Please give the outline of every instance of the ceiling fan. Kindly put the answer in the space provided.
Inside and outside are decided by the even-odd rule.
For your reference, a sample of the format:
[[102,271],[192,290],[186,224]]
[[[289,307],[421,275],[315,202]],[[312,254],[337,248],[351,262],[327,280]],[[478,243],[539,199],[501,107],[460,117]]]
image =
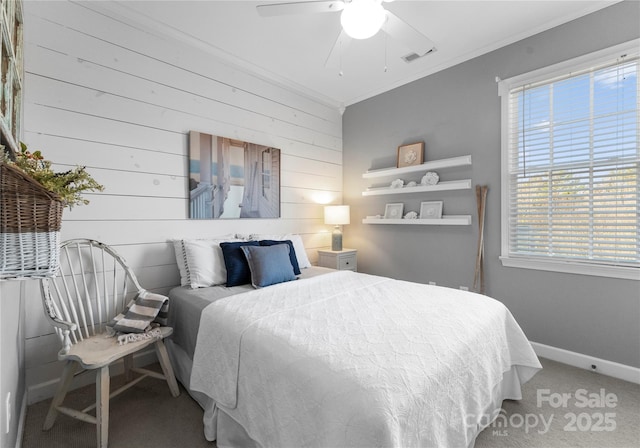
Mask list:
[[332,12],[341,12],[341,18],[342,30],[335,43],[325,63],[326,66],[333,60],[339,51],[343,51],[352,39],[365,39],[371,37],[381,30],[389,36],[405,45],[413,53],[404,57],[407,61],[416,59],[434,50],[435,46],[431,40],[391,12],[383,8],[382,3],[390,2],[394,0],[314,0],[306,1],[257,5],[257,10],[260,16],[267,17],[286,15],[306,14]]

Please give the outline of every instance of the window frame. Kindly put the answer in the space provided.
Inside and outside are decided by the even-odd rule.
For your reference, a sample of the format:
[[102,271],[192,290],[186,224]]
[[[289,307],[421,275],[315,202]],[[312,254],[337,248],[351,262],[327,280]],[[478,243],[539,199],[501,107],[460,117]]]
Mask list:
[[[509,107],[510,91],[525,84],[531,84],[553,79],[574,72],[583,70],[606,63],[623,55],[631,58],[640,56],[640,38],[536,70],[518,75],[505,80],[498,80],[498,92],[501,99],[501,252],[500,260],[503,266],[557,272],[635,280],[640,282],[640,267],[619,266],[585,261],[570,261],[555,259],[547,259],[540,257],[510,254],[509,197],[511,182],[509,170],[509,138],[510,132]],[[640,86],[640,75],[636,81]]]

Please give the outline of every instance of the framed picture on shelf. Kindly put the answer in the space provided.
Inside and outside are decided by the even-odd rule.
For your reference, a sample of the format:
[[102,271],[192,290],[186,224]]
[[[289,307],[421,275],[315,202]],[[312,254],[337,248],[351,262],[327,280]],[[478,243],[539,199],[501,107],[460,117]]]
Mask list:
[[391,204],[386,204],[384,218],[387,219],[402,219],[403,215],[404,203],[389,203]]
[[421,202],[420,213],[420,219],[442,219],[443,201],[427,201],[425,202]]
[[415,143],[404,145],[398,147],[397,162],[397,167],[399,168],[409,166],[419,165],[423,163],[424,153],[424,141]]

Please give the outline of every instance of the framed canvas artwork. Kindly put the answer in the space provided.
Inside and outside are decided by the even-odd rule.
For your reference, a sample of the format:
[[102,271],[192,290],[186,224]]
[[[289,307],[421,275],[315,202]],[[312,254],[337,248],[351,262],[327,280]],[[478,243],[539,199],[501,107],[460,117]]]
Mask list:
[[189,141],[189,218],[195,219],[280,218],[280,149],[235,139],[191,131]]

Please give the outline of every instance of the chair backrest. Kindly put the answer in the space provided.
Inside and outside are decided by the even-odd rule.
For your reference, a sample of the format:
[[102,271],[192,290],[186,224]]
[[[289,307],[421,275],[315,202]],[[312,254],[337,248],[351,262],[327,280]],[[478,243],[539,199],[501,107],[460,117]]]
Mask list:
[[87,239],[75,239],[63,242],[60,251],[60,267],[55,277],[41,279],[41,288],[45,314],[54,326],[63,344],[63,352],[67,351],[71,345],[90,337],[104,332],[106,324],[115,316],[122,312],[128,303],[143,291],[134,274],[120,255],[108,246],[98,241]]

